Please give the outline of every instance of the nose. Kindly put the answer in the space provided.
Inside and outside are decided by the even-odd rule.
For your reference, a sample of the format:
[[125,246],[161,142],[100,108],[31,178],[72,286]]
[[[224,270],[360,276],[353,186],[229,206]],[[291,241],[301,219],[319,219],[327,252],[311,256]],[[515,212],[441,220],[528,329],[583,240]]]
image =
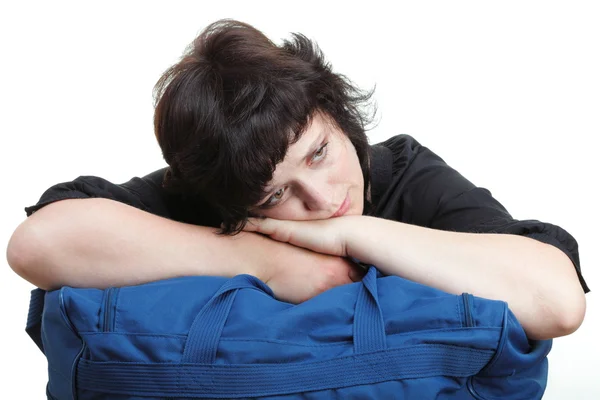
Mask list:
[[313,211],[317,211],[330,210],[331,206],[331,197],[330,192],[325,184],[320,184],[316,182],[304,182],[302,185],[302,193],[303,201],[307,210]]

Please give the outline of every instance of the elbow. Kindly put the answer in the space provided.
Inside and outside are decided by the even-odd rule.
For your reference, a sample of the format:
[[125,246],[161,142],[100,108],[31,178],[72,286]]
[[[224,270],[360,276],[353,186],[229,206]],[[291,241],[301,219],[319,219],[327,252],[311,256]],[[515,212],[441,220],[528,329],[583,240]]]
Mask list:
[[14,232],[9,240],[6,250],[6,255],[7,263],[15,273],[27,281],[38,287],[46,290],[51,289],[51,286],[40,270],[38,251],[35,229],[31,225],[27,219],[26,221],[20,224]]
[[575,332],[583,323],[586,311],[586,298],[573,267],[569,261],[570,276],[559,279],[550,287],[544,289],[545,294],[539,298],[539,311],[545,326],[543,330],[545,331],[544,338],[549,339],[569,335]]
[[8,243],[6,251],[6,258],[9,265],[15,273],[22,277],[27,273],[27,265],[29,265],[27,254],[29,254],[26,247],[28,242],[26,237],[27,233],[26,221],[19,225],[12,235]]
[[565,336],[573,333],[582,325],[586,311],[586,298],[574,266],[570,259],[560,250],[553,248],[552,250],[557,254],[554,260],[554,282],[553,287],[548,294],[546,298],[551,301],[557,311],[554,319],[558,336]]
[[569,335],[575,332],[581,325],[584,319],[586,307],[586,301],[582,290],[579,289],[580,293],[573,292],[568,296],[557,296],[549,301],[547,298],[538,297],[536,310],[526,322],[521,321],[528,337],[533,340],[547,340]]
[[578,286],[573,292],[563,298],[559,313],[555,317],[555,328],[557,333],[556,337],[569,335],[573,333],[582,325],[586,311],[586,299],[583,290]]
[[581,286],[577,273],[572,262],[564,252],[551,245],[545,245],[547,257],[543,265],[544,281],[539,281],[539,273],[536,279],[538,309],[545,323],[544,336],[548,339],[572,334],[582,325],[586,311],[586,298]]

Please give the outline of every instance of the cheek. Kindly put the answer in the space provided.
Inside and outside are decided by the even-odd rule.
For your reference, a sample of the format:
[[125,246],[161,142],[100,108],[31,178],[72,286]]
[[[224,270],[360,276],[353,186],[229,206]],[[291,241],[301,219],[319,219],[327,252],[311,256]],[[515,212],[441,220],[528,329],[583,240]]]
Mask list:
[[339,173],[344,176],[347,181],[351,182],[355,185],[359,185],[362,186],[364,180],[358,157],[351,143],[348,143],[348,146],[339,167],[340,167]]
[[269,210],[262,211],[261,215],[264,217],[281,220],[300,220],[305,219],[302,209],[302,205],[298,202],[299,201],[295,198],[290,199],[280,206]]
[[330,180],[335,183],[352,184],[353,186],[363,179],[358,158],[351,143],[348,142],[345,147],[340,153],[332,162],[332,164],[329,169],[330,176]]
[[350,147],[346,165],[346,174],[347,178],[351,183],[352,199],[353,203],[352,208],[354,213],[358,215],[363,214],[364,202],[364,178],[358,157],[353,147]]

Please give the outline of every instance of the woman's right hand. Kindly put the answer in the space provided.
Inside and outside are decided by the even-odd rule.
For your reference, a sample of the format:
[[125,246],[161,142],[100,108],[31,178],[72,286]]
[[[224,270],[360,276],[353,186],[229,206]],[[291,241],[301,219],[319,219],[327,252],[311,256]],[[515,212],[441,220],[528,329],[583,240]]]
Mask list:
[[355,282],[361,280],[364,273],[361,268],[345,258],[317,253],[285,243],[277,242],[268,238],[271,242],[267,247],[274,246],[270,251],[262,252],[265,258],[257,276],[265,282],[273,291],[276,297],[280,300],[296,304],[307,300],[325,291],[334,287]]

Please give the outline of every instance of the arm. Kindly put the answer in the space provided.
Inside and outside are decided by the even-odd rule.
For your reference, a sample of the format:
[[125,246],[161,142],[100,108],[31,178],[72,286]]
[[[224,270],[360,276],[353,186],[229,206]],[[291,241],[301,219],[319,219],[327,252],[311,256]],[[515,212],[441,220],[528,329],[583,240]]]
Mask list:
[[19,226],[11,238],[7,250],[8,263],[17,274],[40,288],[51,290],[63,286],[103,288],[107,287],[132,285],[181,276],[203,275],[232,276],[245,273],[256,276],[269,285],[279,299],[295,303],[306,300],[328,289],[360,279],[352,264],[339,257],[317,253],[272,240],[261,235],[243,232],[236,236],[215,235],[215,229],[172,221],[108,199],[76,199],[56,202],[41,209]]
[[566,335],[576,330],[582,322],[585,312],[585,298],[572,263],[564,253],[555,247],[527,237],[507,234],[488,234],[453,232],[431,229],[372,217],[347,217],[346,228],[341,228],[348,255],[377,266],[383,273],[396,275],[455,294],[468,292],[481,297],[506,301],[530,338],[535,339],[546,339]]
[[241,273],[247,273],[259,276],[265,272],[258,269],[260,254],[250,251],[253,246],[269,245],[264,239],[254,235],[243,234],[236,237],[219,236],[214,234],[215,229],[177,222],[157,216],[116,201],[95,198],[91,199],[72,199],[55,202],[42,208],[22,223],[11,237],[7,250],[7,256],[10,266],[21,276],[42,289],[54,289],[65,285],[79,287],[100,287],[129,285],[186,275],[208,275],[231,276]]
[[[341,258],[317,253],[274,241],[257,234],[241,233],[236,236],[223,236],[215,234],[216,229],[172,220],[170,214],[176,212],[180,218],[188,214],[180,212],[185,206],[178,200],[166,199],[152,180],[135,178],[126,184],[116,185],[97,177],[80,177],[74,181],[56,185],[49,189],[35,206],[26,208],[29,217],[15,231],[7,246],[8,263],[17,274],[42,289],[54,289],[62,286],[93,287],[123,286],[187,275],[206,275],[229,276],[245,273],[254,275],[266,282],[280,299],[292,302],[300,302],[334,286],[352,282],[351,278],[358,279],[351,264]],[[282,263],[283,259],[299,267],[294,269]],[[154,175],[158,178],[162,175],[157,171]]]

